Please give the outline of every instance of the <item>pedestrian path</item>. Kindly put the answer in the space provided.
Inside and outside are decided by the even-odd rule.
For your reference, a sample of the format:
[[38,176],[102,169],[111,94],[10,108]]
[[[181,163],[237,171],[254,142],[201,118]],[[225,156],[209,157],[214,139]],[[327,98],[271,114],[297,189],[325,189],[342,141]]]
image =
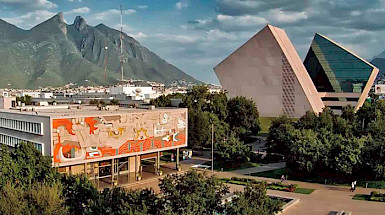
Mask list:
[[251,173],[255,173],[268,171],[271,170],[284,168],[286,167],[286,163],[284,162],[278,162],[280,163],[263,164],[257,167],[247,168],[245,169],[241,169],[232,171],[230,172],[244,175],[250,175]]
[[[268,194],[277,195],[300,199],[300,201],[292,207],[291,207],[281,215],[324,215],[329,214],[330,211],[352,211],[352,215],[379,215],[384,214],[385,208],[385,203],[379,202],[374,202],[357,200],[353,200],[352,197],[356,194],[370,194],[371,191],[378,191],[378,189],[365,188],[357,187],[356,192],[351,192],[348,186],[332,186],[320,184],[295,181],[291,181],[289,180],[284,183],[297,184],[301,187],[316,189],[314,192],[309,195],[271,190],[266,191]],[[279,182],[279,179],[275,179],[249,176],[233,172],[216,172],[215,175],[219,178],[225,178],[238,177],[251,178],[271,182]],[[242,186],[229,184],[230,190],[233,191],[238,190],[242,192],[243,188]]]

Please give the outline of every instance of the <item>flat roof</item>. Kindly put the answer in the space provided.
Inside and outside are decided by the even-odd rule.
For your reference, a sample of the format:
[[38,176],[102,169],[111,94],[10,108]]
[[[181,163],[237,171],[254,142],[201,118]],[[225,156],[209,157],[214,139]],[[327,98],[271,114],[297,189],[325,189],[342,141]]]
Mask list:
[[83,105],[59,105],[57,106],[28,106],[5,110],[0,110],[0,115],[2,112],[6,113],[23,114],[27,115],[40,116],[45,116],[55,118],[62,117],[85,116],[103,116],[115,114],[142,113],[159,112],[170,111],[185,110],[185,108],[175,108],[173,107],[149,109],[137,108],[130,108],[111,106],[106,106],[107,109],[100,110],[97,106]]

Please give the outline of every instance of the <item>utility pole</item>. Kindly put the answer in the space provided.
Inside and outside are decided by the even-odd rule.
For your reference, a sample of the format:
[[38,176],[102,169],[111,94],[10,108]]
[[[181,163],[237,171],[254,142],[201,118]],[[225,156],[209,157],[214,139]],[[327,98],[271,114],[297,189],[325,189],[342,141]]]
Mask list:
[[211,167],[212,171],[212,176],[214,176],[214,125],[212,122],[212,141],[211,139],[212,145],[212,169]]
[[124,75],[123,62],[124,61],[123,56],[123,9],[121,4],[120,7],[120,28],[121,26],[120,31],[120,59],[121,75],[121,81],[125,80],[124,79]]

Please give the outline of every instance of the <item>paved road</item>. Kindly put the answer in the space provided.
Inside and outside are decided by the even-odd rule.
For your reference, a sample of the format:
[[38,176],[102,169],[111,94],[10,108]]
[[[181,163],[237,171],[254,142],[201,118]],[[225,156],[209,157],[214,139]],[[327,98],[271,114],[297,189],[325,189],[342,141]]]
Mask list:
[[230,172],[235,173],[243,175],[248,175],[251,173],[255,173],[267,171],[275,169],[280,169],[286,167],[286,162],[280,162],[278,163],[264,164],[260,166],[256,167],[249,168],[237,170],[232,171]]

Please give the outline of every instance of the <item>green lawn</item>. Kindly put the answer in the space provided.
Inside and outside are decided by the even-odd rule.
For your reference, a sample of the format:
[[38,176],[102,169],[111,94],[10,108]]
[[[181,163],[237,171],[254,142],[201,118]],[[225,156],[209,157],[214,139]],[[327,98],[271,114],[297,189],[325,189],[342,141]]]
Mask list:
[[310,194],[314,191],[316,190],[314,189],[306,188],[302,188],[300,187],[296,189],[295,189],[294,193],[305,194]]
[[256,173],[252,173],[251,175],[253,176],[262,177],[278,179],[280,179],[282,175],[287,175],[287,170],[286,168],[282,168],[280,169],[276,169],[268,171]]
[[[288,173],[288,169],[286,168],[282,168],[280,169],[276,169],[268,171],[256,173],[252,173],[251,175],[253,176],[269,178],[280,179],[282,175],[288,176],[288,180],[307,182],[314,183],[325,184],[325,178],[326,180],[326,184],[333,185],[338,185],[349,186],[349,179],[343,178],[339,178],[328,176],[315,175],[309,176],[295,176]],[[381,188],[385,188],[385,181],[376,181],[362,180],[358,180],[357,182],[357,186],[362,187],[366,187],[366,182],[367,184],[367,188],[374,188],[378,189]]]
[[[269,130],[269,128],[273,119],[278,118],[276,117],[259,117],[259,120],[261,129],[260,133],[263,134],[267,134]],[[298,118],[291,118],[291,119],[293,122],[298,121]]]
[[[232,165],[231,163],[220,161],[214,161],[214,170],[219,171],[230,171],[242,169],[254,167],[257,167],[261,164],[257,163],[249,162],[241,164],[237,164],[233,166]],[[211,161],[210,161],[203,163],[203,165],[206,165],[211,166]]]
[[[247,184],[248,183],[246,178],[241,178],[244,180],[240,181],[227,178],[223,178],[219,180],[223,181],[221,182],[232,184],[246,186]],[[299,185],[293,185],[298,188],[294,189],[294,193],[305,194],[311,194],[316,189],[305,188],[297,187]],[[277,190],[285,192],[290,192],[285,189],[287,185],[285,184],[282,186],[276,184],[274,185],[270,183],[266,188],[272,190]],[[258,182],[263,182],[252,179],[251,178],[249,182],[253,183]]]
[[353,196],[353,199],[356,200],[363,200],[370,201],[370,195],[362,194],[357,194]]

